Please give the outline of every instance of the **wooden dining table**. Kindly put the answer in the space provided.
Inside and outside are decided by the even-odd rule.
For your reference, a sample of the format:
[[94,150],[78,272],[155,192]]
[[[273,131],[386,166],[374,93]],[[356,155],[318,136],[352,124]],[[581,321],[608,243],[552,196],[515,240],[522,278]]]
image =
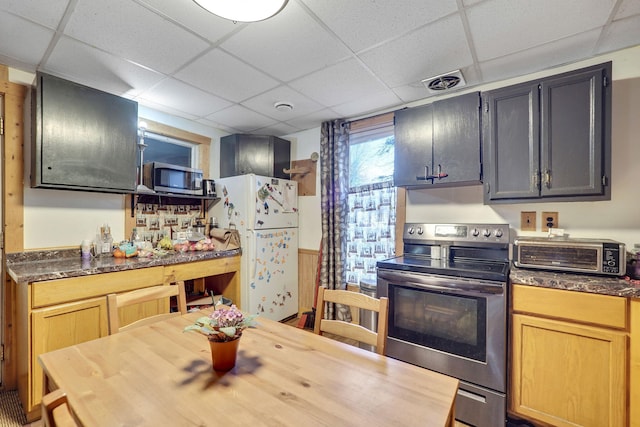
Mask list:
[[76,418],[85,426],[352,426],[454,426],[454,403],[459,380],[278,322],[258,318],[258,327],[245,330],[241,338],[236,366],[228,372],[213,372],[209,344],[206,337],[196,332],[183,332],[184,327],[208,312],[204,310],[39,355],[39,362],[44,369],[45,391],[60,388],[65,391]]

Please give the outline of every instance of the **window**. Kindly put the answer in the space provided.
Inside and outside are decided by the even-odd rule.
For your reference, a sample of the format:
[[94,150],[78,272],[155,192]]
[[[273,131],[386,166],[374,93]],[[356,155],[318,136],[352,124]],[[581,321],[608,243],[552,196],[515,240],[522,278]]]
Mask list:
[[[203,170],[205,179],[209,177],[209,157],[211,141],[209,137],[173,127],[141,117],[139,117],[139,122],[145,122],[147,126],[145,133],[145,142],[146,146],[143,153],[143,159],[144,163],[156,161],[196,168]],[[141,155],[138,149],[137,156]]]
[[353,122],[350,127],[349,144],[349,182],[350,190],[348,198],[349,211],[345,270],[347,282],[359,284],[363,281],[374,285],[376,281],[376,261],[394,256],[395,250],[396,190],[393,186],[394,156],[394,140],[393,113]]
[[147,146],[144,151],[144,163],[155,162],[161,162],[188,167],[198,167],[198,147],[196,144],[157,134],[150,132],[145,132],[144,142]]

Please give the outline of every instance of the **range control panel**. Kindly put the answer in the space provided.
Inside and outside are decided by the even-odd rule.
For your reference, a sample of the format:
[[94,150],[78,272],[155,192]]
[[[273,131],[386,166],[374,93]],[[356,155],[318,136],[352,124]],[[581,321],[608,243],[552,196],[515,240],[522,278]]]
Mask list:
[[404,227],[403,242],[425,243],[432,242],[446,242],[451,244],[472,243],[484,243],[509,244],[510,241],[509,224],[441,224],[419,223],[406,223]]

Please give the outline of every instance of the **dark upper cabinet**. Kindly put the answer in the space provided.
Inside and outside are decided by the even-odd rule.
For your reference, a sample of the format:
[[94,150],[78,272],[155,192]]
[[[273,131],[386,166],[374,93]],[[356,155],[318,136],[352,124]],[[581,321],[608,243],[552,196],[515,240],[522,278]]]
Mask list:
[[433,161],[432,104],[418,107],[396,111],[394,130],[395,137],[394,172],[394,184],[399,187],[431,184],[425,177],[431,175]]
[[101,192],[132,193],[136,186],[138,104],[134,101],[43,73],[37,73],[36,88],[33,92],[31,172],[31,187]]
[[252,174],[287,179],[291,176],[282,170],[290,168],[290,141],[273,136],[244,134],[233,134],[221,138],[220,145],[220,178],[246,174]]
[[457,186],[481,183],[480,106],[480,96],[478,91],[432,103],[428,105],[397,111],[395,115],[395,143],[394,182],[396,186],[413,188],[437,186]]
[[610,198],[610,142],[611,62],[535,81],[490,91],[483,94],[484,104],[483,121],[485,204],[504,201],[515,202],[519,201],[605,200]]

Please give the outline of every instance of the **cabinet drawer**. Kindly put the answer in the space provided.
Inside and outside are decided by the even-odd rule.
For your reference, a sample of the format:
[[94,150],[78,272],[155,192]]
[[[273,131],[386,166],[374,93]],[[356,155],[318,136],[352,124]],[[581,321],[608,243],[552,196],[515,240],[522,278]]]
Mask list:
[[32,308],[41,307],[68,302],[82,300],[93,297],[104,296],[110,293],[117,293],[155,285],[163,283],[163,267],[152,267],[139,269],[109,273],[36,282],[30,285],[32,293]]
[[240,267],[240,256],[234,256],[202,261],[187,263],[189,264],[176,264],[165,267],[165,282],[173,283],[173,282],[213,276],[238,271]]
[[514,312],[521,312],[535,314],[589,324],[593,324],[611,328],[628,329],[628,303],[627,298],[580,292],[520,285],[512,285],[512,307]]

